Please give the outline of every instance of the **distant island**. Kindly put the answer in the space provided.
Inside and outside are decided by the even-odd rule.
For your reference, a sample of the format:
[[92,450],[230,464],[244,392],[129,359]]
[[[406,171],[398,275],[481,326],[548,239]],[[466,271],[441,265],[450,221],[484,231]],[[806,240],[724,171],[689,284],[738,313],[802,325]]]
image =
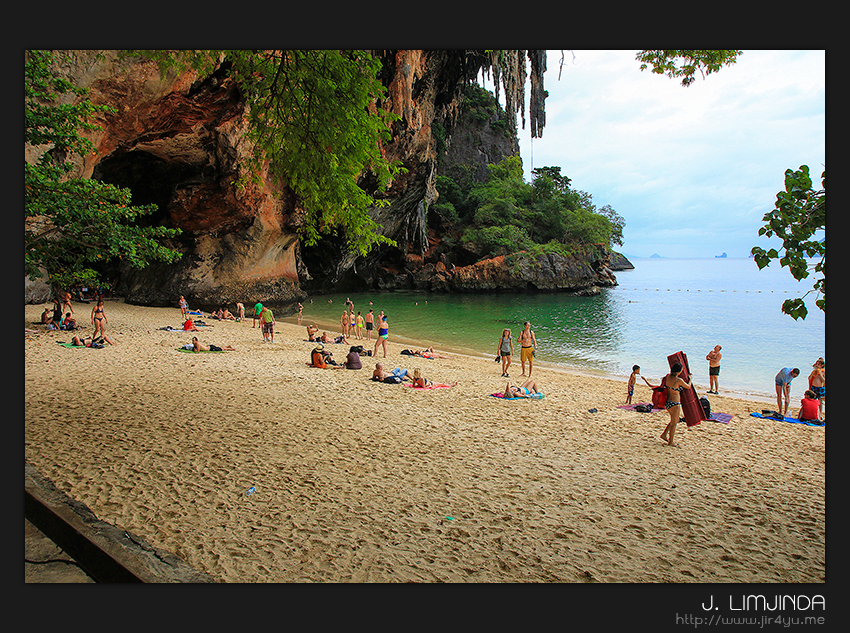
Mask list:
[[661,256],[659,254],[655,253],[651,255],[650,258],[661,258]]
[[716,255],[715,258],[727,258],[727,254],[728,253],[724,252],[720,255]]

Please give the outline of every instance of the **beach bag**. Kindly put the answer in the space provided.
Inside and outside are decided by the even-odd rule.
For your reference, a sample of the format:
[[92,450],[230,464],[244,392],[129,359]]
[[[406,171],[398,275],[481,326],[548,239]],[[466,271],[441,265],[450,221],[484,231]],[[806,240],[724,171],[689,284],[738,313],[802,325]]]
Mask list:
[[652,405],[648,404],[637,404],[639,405],[635,405],[634,410],[638,412],[642,412],[647,413],[652,411]]
[[402,378],[398,377],[400,376],[391,375],[391,376],[384,377],[383,382],[389,384],[399,384],[403,382]]
[[709,400],[704,396],[700,398],[700,403],[704,411],[707,418],[711,417],[711,408]]
[[656,409],[664,409],[667,401],[667,390],[664,384],[664,379],[662,379],[662,383],[660,386],[652,388],[652,406]]

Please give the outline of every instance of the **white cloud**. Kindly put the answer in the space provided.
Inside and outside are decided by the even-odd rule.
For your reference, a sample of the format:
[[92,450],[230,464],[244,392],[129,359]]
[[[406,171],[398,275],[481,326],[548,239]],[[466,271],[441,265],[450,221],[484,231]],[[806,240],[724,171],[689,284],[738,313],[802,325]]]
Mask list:
[[776,193],[783,188],[785,170],[807,164],[817,177],[825,166],[825,51],[746,51],[736,63],[685,88],[677,80],[640,70],[635,51],[575,51],[575,64],[567,51],[560,82],[557,78],[560,51],[549,51],[545,87],[549,92],[543,138],[531,140],[529,129],[519,131],[522,157],[528,181],[532,167],[561,166],[561,173],[571,179],[573,187],[591,194],[597,207],[609,204],[626,220],[624,252],[639,257],[657,252],[667,256],[712,256],[722,251],[743,258],[753,246],[766,244],[757,234],[764,214],[772,208]]

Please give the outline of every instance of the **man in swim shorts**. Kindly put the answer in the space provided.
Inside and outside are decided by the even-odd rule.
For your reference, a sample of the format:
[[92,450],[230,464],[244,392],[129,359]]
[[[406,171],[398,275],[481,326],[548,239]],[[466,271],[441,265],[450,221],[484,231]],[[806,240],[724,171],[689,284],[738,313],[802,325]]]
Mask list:
[[720,372],[720,362],[722,357],[720,345],[716,345],[713,350],[707,354],[706,358],[709,362],[709,377],[710,385],[707,393],[712,394],[718,394],[718,379]]
[[371,341],[371,333],[373,329],[374,325],[374,316],[373,311],[371,308],[365,317],[365,326],[367,334],[367,340]]
[[521,350],[520,358],[522,369],[521,375],[525,376],[525,363],[528,362],[529,368],[528,377],[531,377],[533,363],[533,359],[537,344],[535,334],[530,328],[530,322],[526,321],[522,332],[518,335],[518,340]]

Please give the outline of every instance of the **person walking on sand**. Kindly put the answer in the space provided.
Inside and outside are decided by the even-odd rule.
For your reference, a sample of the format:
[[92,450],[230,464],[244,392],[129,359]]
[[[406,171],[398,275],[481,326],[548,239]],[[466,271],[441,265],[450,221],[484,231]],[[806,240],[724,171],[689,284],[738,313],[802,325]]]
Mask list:
[[511,357],[513,350],[512,338],[510,329],[505,328],[497,346],[498,351],[498,355],[501,359],[502,367],[502,372],[501,377],[509,377],[508,370],[511,363]]
[[274,331],[275,321],[273,313],[267,306],[264,306],[261,313],[262,327],[264,342],[274,343]]
[[[791,381],[799,375],[800,371],[798,368],[791,368],[785,367],[779,371],[775,377],[775,383],[777,402],[777,411],[786,417],[789,407],[790,389]],[[783,397],[784,399],[784,410],[783,407]]]
[[66,291],[63,296],[63,301],[61,307],[62,314],[67,312],[74,313],[73,307],[71,303],[71,293]]
[[257,327],[261,327],[261,315],[264,305],[259,302],[254,305],[253,322],[252,328]]
[[674,443],[675,431],[682,413],[681,406],[681,391],[692,388],[692,381],[686,382],[681,379],[679,375],[683,369],[682,363],[674,363],[671,367],[671,372],[663,378],[661,384],[667,388],[667,400],[665,404],[665,409],[669,412],[670,419],[661,436],[668,446],[673,446],[678,447],[679,445]]
[[518,342],[521,348],[521,354],[522,376],[525,376],[525,364],[527,360],[529,365],[528,377],[531,377],[533,362],[533,358],[536,351],[537,343],[535,334],[531,329],[530,322],[526,321],[523,330],[518,337]]
[[372,356],[377,356],[378,347],[382,345],[384,353],[382,357],[386,358],[387,354],[388,324],[386,316],[382,312],[378,326],[378,335]]
[[809,376],[809,389],[815,394],[819,401],[819,418],[823,418],[823,412],[825,401],[825,363],[823,358],[819,357],[813,365],[813,370]]
[[718,383],[720,371],[720,362],[722,357],[720,345],[716,345],[713,350],[707,354],[706,358],[709,362],[709,379],[710,385],[707,393],[712,394],[718,394]]

